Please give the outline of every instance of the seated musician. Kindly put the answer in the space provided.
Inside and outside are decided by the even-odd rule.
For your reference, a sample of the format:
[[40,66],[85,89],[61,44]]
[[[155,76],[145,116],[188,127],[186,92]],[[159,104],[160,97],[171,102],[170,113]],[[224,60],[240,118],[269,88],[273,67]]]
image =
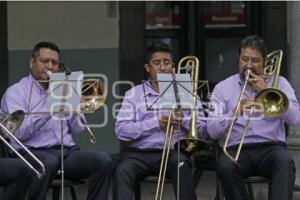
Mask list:
[[[224,146],[227,131],[233,119],[239,97],[245,84],[245,91],[241,99],[241,105],[237,110],[237,120],[234,122],[231,134],[228,140],[228,151],[233,158],[236,154],[238,145],[241,141],[242,134],[252,107],[254,108],[248,127],[240,154],[236,162],[222,151],[217,162],[217,172],[222,184],[225,194],[226,199],[235,200],[248,200],[249,198],[246,187],[245,179],[250,176],[263,176],[269,178],[271,182],[269,190],[271,191],[269,199],[276,200],[291,200],[293,196],[294,183],[295,179],[295,164],[285,144],[286,136],[284,124],[294,125],[300,123],[300,114],[299,105],[293,89],[288,81],[282,76],[278,76],[278,89],[282,91],[287,97],[289,104],[286,112],[277,116],[265,116],[261,105],[257,104],[254,100],[257,94],[263,90],[271,87],[272,83],[276,77],[268,77],[262,76],[264,73],[265,62],[267,57],[267,47],[265,41],[257,35],[252,35],[243,39],[240,44],[238,51],[239,67],[239,73],[231,76],[217,84],[212,94],[212,102],[215,108],[214,112],[210,114],[210,117],[207,123],[207,131],[212,138],[218,140],[218,144],[222,147]],[[245,80],[249,75],[247,83]]]
[[[119,162],[115,170],[113,188],[113,200],[129,200],[134,199],[135,189],[137,184],[146,177],[153,175],[157,176],[159,174],[162,155],[162,150],[164,146],[165,136],[168,118],[168,111],[164,110],[148,110],[145,101],[146,97],[148,102],[153,102],[159,97],[159,89],[156,77],[157,73],[174,73],[173,60],[172,54],[169,46],[163,43],[157,42],[149,46],[146,51],[146,56],[144,67],[149,75],[149,80],[144,84],[145,88],[145,98],[142,84],[134,87],[126,92],[123,102],[118,114],[115,129],[117,137],[123,142],[128,143],[128,148],[123,152]],[[174,144],[180,138],[184,138],[188,135],[185,130],[189,128],[189,116],[183,111],[183,119],[181,122],[181,129],[178,129],[176,117],[172,118],[172,123],[174,127],[167,169],[167,178],[171,179],[175,191],[177,191],[177,177],[178,155],[174,148]],[[191,161],[189,155],[180,152],[180,158],[179,162],[183,165],[180,168],[180,190],[179,195],[180,199],[195,199],[195,193],[193,185],[193,181]],[[199,137],[206,137],[206,122],[198,120],[197,127],[199,131]],[[199,115],[203,116],[203,112]]]
[[[87,199],[92,200],[107,199],[112,165],[112,161],[110,157],[107,153],[101,151],[80,149],[75,143],[72,135],[84,131],[84,128],[79,119],[79,115],[74,114],[65,119],[61,128],[61,121],[57,116],[48,114],[28,114],[25,118],[22,124],[15,134],[18,139],[39,159],[45,164],[46,174],[42,179],[34,178],[29,190],[28,199],[33,200],[42,200],[46,199],[47,190],[53,181],[61,167],[61,134],[63,134],[64,158],[64,178],[75,179],[89,178],[88,196]],[[49,80],[48,71],[57,73],[60,53],[59,48],[54,43],[48,42],[41,42],[36,44],[29,60],[29,67],[31,72],[28,76],[24,77],[17,83],[9,87],[6,91],[1,102],[1,108],[6,112],[11,113],[17,110],[22,110],[27,113],[30,108],[30,112],[43,112],[46,106],[46,98],[48,86],[48,82],[37,82],[43,80]],[[16,149],[20,149],[19,145],[12,143]]]

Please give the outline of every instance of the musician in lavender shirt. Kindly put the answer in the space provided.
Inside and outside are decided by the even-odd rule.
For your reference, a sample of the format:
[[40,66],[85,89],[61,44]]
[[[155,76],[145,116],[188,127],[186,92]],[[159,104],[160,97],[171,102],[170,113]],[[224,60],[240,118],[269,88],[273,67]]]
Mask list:
[[[46,169],[46,175],[41,179],[35,178],[30,186],[28,199],[33,200],[45,200],[48,188],[51,184],[61,166],[61,153],[60,149],[61,141],[61,130],[63,130],[64,162],[64,167],[65,177],[73,179],[90,178],[87,199],[93,200],[108,199],[108,191],[112,165],[112,161],[108,154],[101,151],[80,149],[75,143],[72,136],[81,132],[85,129],[79,120],[79,116],[75,114],[63,121],[61,128],[61,121],[56,118],[48,114],[34,114],[26,116],[22,124],[15,134],[18,139],[38,158],[42,161]],[[54,43],[48,42],[41,42],[35,45],[32,55],[29,61],[29,65],[31,73],[7,89],[1,101],[1,108],[6,112],[11,113],[17,110],[22,110],[25,112],[40,112],[45,111],[46,105],[46,96],[49,83],[37,81],[44,80],[48,80],[48,71],[54,72],[58,71],[59,56],[60,52],[58,47]],[[12,145],[22,153],[23,153],[19,146],[12,140]]]
[[[128,147],[123,153],[114,175],[114,200],[130,200],[134,199],[134,190],[141,180],[150,175],[158,175],[160,166],[163,146],[164,146],[165,134],[168,118],[168,111],[158,111],[148,110],[144,100],[147,98],[148,106],[152,105],[159,95],[159,90],[156,78],[156,73],[170,73],[174,72],[172,55],[169,47],[165,44],[158,42],[149,46],[146,51],[146,58],[144,66],[151,79],[145,85],[145,93],[141,84],[127,91],[120,110],[118,114],[115,129],[117,137],[122,141],[128,143]],[[167,171],[167,177],[171,179],[175,192],[177,189],[177,151],[174,150],[174,143],[180,138],[185,138],[187,134],[186,130],[188,130],[190,118],[187,113],[183,113],[183,119],[180,128],[178,126],[178,121],[174,120],[172,122],[175,128],[172,139]],[[180,199],[195,199],[195,194],[193,183],[191,161],[188,155],[181,153],[179,162],[183,164],[180,169]],[[199,137],[206,137],[206,123],[198,119],[198,125]],[[199,116],[203,116],[203,112],[199,112]]]
[[[292,200],[295,177],[295,165],[293,160],[286,147],[285,141],[286,137],[284,123],[291,125],[295,125],[300,123],[300,116],[299,105],[293,89],[287,80],[283,77],[279,75],[278,89],[287,95],[289,102],[288,110],[282,115],[278,117],[264,117],[259,108],[255,109],[253,116],[249,124],[249,128],[245,138],[243,147],[237,163],[232,161],[221,152],[217,164],[217,171],[223,186],[226,198],[232,200],[248,200],[249,198],[244,180],[248,177],[257,175],[267,177],[271,180],[270,189],[270,195],[269,199],[276,200]],[[246,37],[241,43],[238,51],[239,59],[239,73],[231,76],[223,81],[216,85],[212,95],[212,101],[215,108],[214,112],[210,114],[207,124],[208,133],[213,139],[218,140],[219,145],[223,147],[227,131],[232,120],[233,113],[237,104],[244,83],[245,69],[251,69],[250,78],[252,79],[246,87],[246,91],[242,99],[240,113],[233,127],[231,136],[229,139],[228,147],[230,155],[235,155],[245,124],[251,106],[254,105],[254,98],[262,89],[271,88],[272,78],[264,79],[260,76],[263,72],[265,59],[267,54],[267,48],[263,39],[256,35]]]

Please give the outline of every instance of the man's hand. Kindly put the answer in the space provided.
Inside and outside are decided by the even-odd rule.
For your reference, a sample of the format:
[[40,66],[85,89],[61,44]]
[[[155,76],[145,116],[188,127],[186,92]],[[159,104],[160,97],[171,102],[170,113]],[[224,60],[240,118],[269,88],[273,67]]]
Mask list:
[[250,75],[250,81],[248,83],[251,89],[252,89],[258,93],[259,92],[268,87],[265,81],[262,77],[255,74],[251,72]]
[[162,130],[166,130],[169,116],[161,116],[159,120],[159,124]]
[[[242,99],[240,105],[238,113],[238,115],[242,115],[241,116],[245,114],[249,114],[252,107],[253,106],[257,105],[256,104],[253,98],[249,98],[245,99]],[[234,110],[233,111],[234,113]]]
[[[178,122],[180,122],[180,124],[184,116],[182,112],[183,111],[177,110],[173,111],[172,113],[170,125],[178,124]],[[169,117],[170,116],[161,116],[159,120],[160,127],[164,130],[166,130]]]

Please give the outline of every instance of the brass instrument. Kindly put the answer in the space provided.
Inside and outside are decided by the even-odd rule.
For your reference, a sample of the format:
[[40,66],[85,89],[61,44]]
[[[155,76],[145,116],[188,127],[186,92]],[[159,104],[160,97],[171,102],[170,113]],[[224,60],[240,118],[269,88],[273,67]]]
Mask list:
[[263,90],[259,93],[257,95],[255,99],[256,103],[261,103],[262,106],[263,104],[264,115],[270,117],[275,117],[280,116],[287,111],[287,110],[289,106],[289,102],[287,97],[282,91],[278,89],[278,81],[279,77],[282,58],[282,54],[283,54],[282,50],[276,50],[267,55],[266,66],[264,69],[264,77],[267,78],[272,76],[273,74],[273,80],[271,88],[268,88]]
[[[197,132],[197,125],[196,112],[197,98],[198,80],[199,62],[196,56],[186,56],[179,61],[177,74],[181,74],[183,70],[186,73],[190,73],[191,75],[192,84],[193,104],[194,107],[191,112],[191,118],[190,122],[189,133],[186,139],[179,141],[180,149],[187,153],[192,154],[198,150],[202,150],[207,148],[207,142],[203,140],[198,139]],[[171,123],[173,116],[172,110],[170,111],[167,125],[165,139],[160,168],[157,187],[156,193],[155,200],[161,200],[162,196],[165,179],[166,170],[167,166],[172,136],[173,131],[174,127]],[[175,149],[178,144],[179,143],[175,144]]]
[[[282,58],[282,50],[277,50],[268,54],[265,64],[264,71],[262,77],[266,79],[272,77],[273,75],[273,79],[271,88],[264,89],[257,94],[255,98],[255,102],[263,107],[263,112],[264,116],[275,117],[280,116],[286,112],[289,106],[289,102],[287,97],[281,90],[277,89],[280,70]],[[243,95],[247,84],[250,80],[249,75],[251,70],[247,68],[245,76],[245,82],[235,109],[232,122],[229,127],[223,148],[224,154],[230,159],[235,162],[238,160],[244,140],[246,134],[248,130],[250,119],[254,110],[254,106],[252,106],[243,131],[240,143],[239,143],[237,151],[234,157],[230,155],[227,149],[229,139],[231,135],[233,126],[238,117],[239,112]]]
[[[9,115],[0,110],[0,115],[1,119],[0,126],[1,131],[0,138],[4,144],[8,146],[20,159],[24,161],[29,168],[33,170],[36,174],[38,178],[42,178],[42,177],[45,173],[45,168],[42,162],[25,147],[14,135],[15,131],[19,128],[23,121],[25,114],[22,110],[18,110],[14,112]],[[8,142],[6,138],[13,139],[32,157],[39,165],[41,169],[41,173],[29,163],[12,145]]]
[[[80,105],[80,110],[84,112],[94,112],[98,109],[104,104],[106,99],[107,93],[105,90],[105,86],[104,81],[100,80],[86,79],[82,81],[82,95]],[[59,63],[59,70],[65,72],[67,76],[68,75],[71,74],[71,69],[63,64],[64,63]],[[92,143],[96,143],[96,139],[95,135],[91,129],[87,126],[85,126],[86,129]],[[81,122],[86,123],[84,122],[86,121],[81,118]]]
[[87,112],[93,112],[101,107],[105,102],[106,98],[106,94],[104,93],[105,87],[103,82],[99,81],[100,82],[88,80],[84,80],[82,86],[82,97],[80,105],[81,110]]
[[172,117],[172,111],[170,111],[167,124],[166,133],[165,137],[164,146],[162,154],[160,169],[158,178],[158,182],[156,191],[155,200],[160,200],[162,199],[163,189],[165,181],[165,177],[167,166],[170,149],[171,142],[173,130],[174,127],[173,126],[171,123]]
[[[179,61],[178,68],[178,73],[182,73],[183,70],[186,73],[190,73],[192,82],[193,105],[194,107],[191,112],[191,118],[189,128],[189,132],[187,138],[180,140],[179,145],[180,143],[180,149],[189,154],[194,154],[196,151],[201,150],[205,150],[207,147],[207,141],[198,138],[197,123],[197,114],[196,110],[197,106],[197,101],[198,83],[199,77],[198,79],[199,71],[199,61],[197,57],[193,56],[187,56],[183,58]],[[177,146],[177,144],[175,144],[175,149]],[[185,64],[184,66],[182,65]]]

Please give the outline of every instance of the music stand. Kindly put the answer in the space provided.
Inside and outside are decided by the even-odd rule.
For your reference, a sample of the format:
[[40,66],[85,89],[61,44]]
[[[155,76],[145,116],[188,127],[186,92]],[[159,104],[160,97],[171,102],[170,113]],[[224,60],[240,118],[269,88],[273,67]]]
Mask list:
[[[77,72],[73,72],[69,75],[66,75],[66,73],[52,73],[50,76],[50,80],[37,81],[33,80],[30,90],[29,102],[27,115],[42,114],[49,115],[55,119],[60,120],[61,124],[60,138],[61,140],[61,168],[58,173],[61,174],[61,195],[64,200],[64,149],[63,140],[64,142],[63,133],[63,121],[65,118],[66,114],[68,114],[67,118],[73,114],[81,114],[80,105],[82,86],[83,78],[83,74],[82,70]],[[46,97],[41,99],[31,106],[31,97],[32,93],[33,85],[40,87],[42,87],[40,83],[44,83],[49,84],[47,92]],[[34,111],[36,107],[42,104],[46,99],[46,107],[41,111]]]
[[[143,81],[143,87],[146,106],[148,111],[153,110],[161,110],[165,109],[170,110],[176,109],[180,111],[187,110],[193,111],[198,110],[203,110],[202,104],[200,104],[204,102],[198,97],[197,92],[193,91],[192,84],[195,81],[191,81],[190,74],[173,74],[157,73],[157,82],[159,86],[159,95],[153,102],[149,107],[146,93],[145,84],[152,88],[152,86]],[[177,151],[178,159],[177,191],[177,195],[178,199],[180,190],[179,185],[180,170],[179,170],[183,163],[179,163],[180,157],[180,138],[178,138],[178,146]],[[208,81],[197,81],[200,86],[194,89],[197,91],[206,85],[208,94],[210,94],[209,89]],[[209,109],[211,104],[208,104]],[[180,128],[180,122],[179,124],[179,130]],[[177,137],[180,137],[179,133]]]
[[[179,74],[175,74],[175,80],[170,80],[170,75],[166,74],[158,73],[157,76],[158,78],[157,83],[159,84],[159,88],[165,89],[163,91],[160,89],[160,93],[158,97],[151,102],[149,100],[146,93],[146,87],[153,88],[148,81],[143,80],[142,87],[143,85],[144,98],[147,110],[152,111],[162,109],[169,109],[166,105],[175,105],[176,99],[171,100],[167,100],[168,104],[167,102],[162,108],[157,107],[157,102],[158,104],[161,98],[168,99],[170,94],[164,95],[168,89],[172,89],[172,81],[176,84],[179,90],[179,95],[184,101],[189,102],[183,104],[183,110],[189,110],[198,109],[203,110],[208,113],[206,109],[211,110],[212,108],[209,101],[207,102],[203,101],[202,99],[206,90],[207,94],[207,99],[210,100],[210,92],[209,85],[207,80],[198,80],[198,87],[194,89],[197,91],[201,91],[200,97],[194,94],[195,91],[191,88],[191,84],[195,81],[191,81],[187,75],[181,74],[179,78]],[[196,108],[194,104],[190,101],[195,102],[196,99]],[[163,80],[166,76],[167,80]],[[171,93],[171,97],[175,95]],[[183,95],[186,93],[187,97]],[[200,107],[204,105],[206,107]]]
[[[145,98],[147,110],[169,110],[169,116],[172,112],[173,109],[180,112],[184,110],[190,110],[193,103],[193,96],[191,92],[192,90],[191,84],[191,79],[189,74],[173,74],[157,73],[157,81],[159,88],[159,97],[152,103],[150,107],[148,107],[147,100],[147,96],[145,92],[145,88],[143,84]],[[179,158],[180,153],[180,149],[178,148],[177,178],[177,198],[179,198],[179,179],[181,163],[179,163],[180,157]],[[165,169],[163,169],[163,175],[161,175],[161,169],[166,168],[167,163],[168,155],[166,155],[167,157],[160,161],[164,164],[161,164],[160,176],[165,177]],[[168,136],[166,136],[166,142],[170,144],[171,138],[171,134]],[[158,187],[156,194],[160,193],[161,196],[163,189]],[[181,82],[184,84],[185,88],[181,87],[178,83]],[[157,185],[163,184],[165,178],[163,178],[162,182]],[[179,124],[179,130],[180,128],[180,122]],[[179,133],[177,137],[180,137]],[[163,151],[163,156],[165,154]],[[159,182],[161,181],[159,178]]]

